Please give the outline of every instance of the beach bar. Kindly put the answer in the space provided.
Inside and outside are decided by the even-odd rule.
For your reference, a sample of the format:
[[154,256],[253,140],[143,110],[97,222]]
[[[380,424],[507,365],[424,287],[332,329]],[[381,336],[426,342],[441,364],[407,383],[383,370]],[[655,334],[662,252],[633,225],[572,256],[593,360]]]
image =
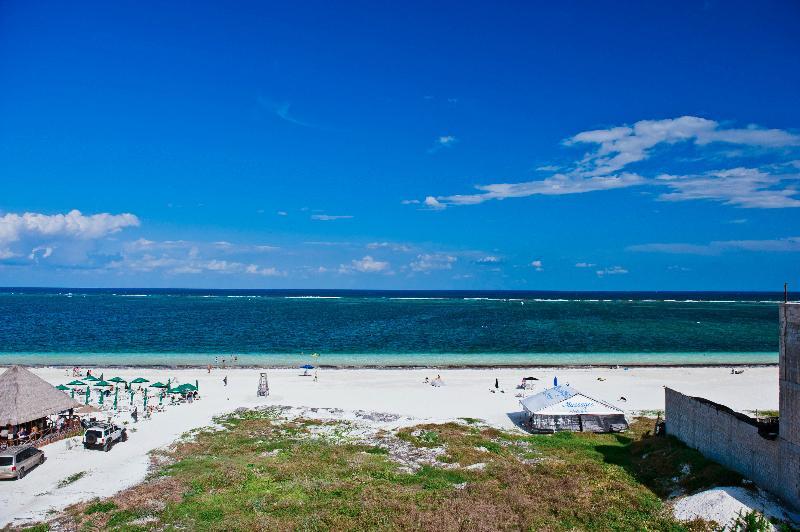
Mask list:
[[520,401],[524,411],[524,424],[530,431],[538,433],[551,433],[559,431],[586,432],[620,432],[628,429],[628,424],[624,412],[620,409],[603,401],[588,396],[567,385],[554,387],[528,397]]
[[68,415],[66,421],[62,418],[62,423],[52,423],[49,417],[82,406],[69,396],[26,369],[19,366],[13,366],[0,375],[0,434],[2,438],[0,445],[13,445],[51,440],[54,435],[63,431],[71,424],[72,416]]

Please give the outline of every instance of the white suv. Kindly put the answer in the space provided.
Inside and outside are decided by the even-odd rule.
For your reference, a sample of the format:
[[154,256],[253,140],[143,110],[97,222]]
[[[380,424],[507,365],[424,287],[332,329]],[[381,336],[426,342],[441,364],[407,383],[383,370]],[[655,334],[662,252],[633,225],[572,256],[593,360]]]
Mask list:
[[109,451],[112,445],[119,441],[123,441],[127,440],[127,433],[126,429],[110,423],[94,423],[87,428],[83,437],[83,444],[84,448],[100,448],[107,452]]

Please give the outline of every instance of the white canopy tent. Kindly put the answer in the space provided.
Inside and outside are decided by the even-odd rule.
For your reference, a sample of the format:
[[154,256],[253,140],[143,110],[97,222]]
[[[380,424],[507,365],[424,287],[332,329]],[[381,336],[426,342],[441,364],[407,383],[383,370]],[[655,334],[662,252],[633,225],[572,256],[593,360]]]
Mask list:
[[606,402],[590,397],[568,386],[557,386],[526,398],[520,401],[526,415],[526,424],[535,432],[554,432],[562,430],[584,432],[619,432],[627,429],[628,425],[623,410]]

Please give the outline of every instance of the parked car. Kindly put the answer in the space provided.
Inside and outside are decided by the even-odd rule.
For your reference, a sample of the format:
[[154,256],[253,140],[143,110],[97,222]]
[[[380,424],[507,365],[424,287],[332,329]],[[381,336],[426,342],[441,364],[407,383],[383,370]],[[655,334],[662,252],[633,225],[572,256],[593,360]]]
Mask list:
[[111,423],[92,423],[86,430],[83,437],[83,444],[85,449],[94,448],[99,448],[106,452],[110,450],[111,446],[118,442],[127,440],[127,433],[126,429]]
[[22,447],[13,447],[0,451],[0,478],[13,479],[21,479],[32,469],[38,465],[44,463],[45,457],[43,451],[32,446],[26,446]]

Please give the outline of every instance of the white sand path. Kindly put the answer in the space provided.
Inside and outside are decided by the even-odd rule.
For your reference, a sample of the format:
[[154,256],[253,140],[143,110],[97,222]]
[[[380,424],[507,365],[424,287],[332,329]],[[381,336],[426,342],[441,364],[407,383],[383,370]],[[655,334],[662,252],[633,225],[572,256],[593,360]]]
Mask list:
[[[665,385],[692,395],[699,395],[739,410],[778,409],[777,366],[747,368],[742,375],[731,375],[727,368],[632,368],[628,370],[603,368],[465,369],[321,369],[318,382],[294,369],[268,369],[271,393],[268,398],[256,398],[259,369],[215,369],[210,375],[203,369],[94,369],[108,378],[118,375],[127,379],[143,376],[153,381],[177,377],[181,383],[199,381],[202,401],[174,406],[148,420],[139,422],[127,442],[116,445],[109,453],[86,450],[79,446],[68,450],[64,441],[43,447],[48,460],[20,481],[0,482],[0,526],[44,519],[48,514],[80,501],[107,496],[142,481],[149,468],[149,451],[168,445],[186,431],[211,424],[213,416],[239,408],[273,404],[303,407],[323,407],[391,413],[413,418],[417,421],[444,421],[462,417],[480,418],[499,427],[514,428],[509,414],[519,411],[516,385],[527,375],[539,377],[538,390],[552,385],[553,377],[557,376],[560,384],[570,384],[588,395],[609,401],[628,411],[663,410]],[[70,382],[69,371],[63,368],[36,368],[34,372],[54,384]],[[423,384],[424,377],[442,376],[446,386],[436,388]],[[84,471],[85,477],[60,489],[57,484],[69,476]],[[490,393],[496,377],[505,393]],[[228,386],[223,386],[222,379],[227,374]]]

